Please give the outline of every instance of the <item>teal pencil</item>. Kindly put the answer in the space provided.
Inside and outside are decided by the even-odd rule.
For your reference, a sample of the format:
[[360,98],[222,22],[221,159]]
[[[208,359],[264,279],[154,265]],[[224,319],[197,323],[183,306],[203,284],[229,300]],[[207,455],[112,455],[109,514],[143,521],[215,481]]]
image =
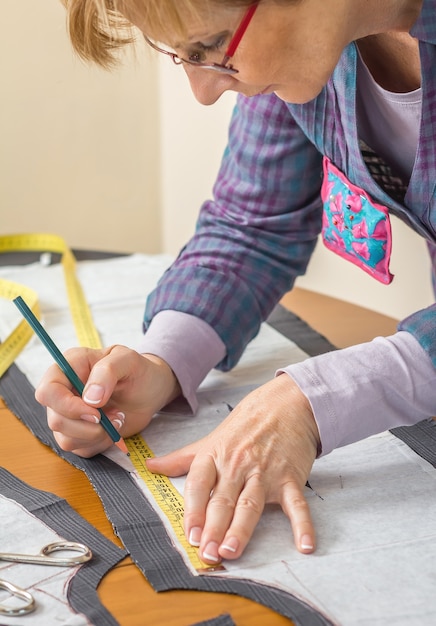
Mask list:
[[[82,396],[84,385],[83,383],[39,321],[20,295],[13,300],[14,303],[50,353],[59,367],[66,376],[77,392]],[[128,454],[127,448],[120,435],[102,409],[98,409],[101,419],[100,423],[112,440],[124,453]]]

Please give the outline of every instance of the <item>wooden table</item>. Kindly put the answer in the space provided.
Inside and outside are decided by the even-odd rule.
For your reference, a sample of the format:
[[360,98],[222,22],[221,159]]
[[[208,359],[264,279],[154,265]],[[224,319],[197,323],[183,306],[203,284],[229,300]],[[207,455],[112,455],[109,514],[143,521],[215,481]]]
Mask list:
[[[102,601],[122,626],[139,626],[146,623],[161,626],[187,626],[228,612],[238,626],[278,626],[292,623],[287,619],[252,601],[230,595],[190,591],[170,591],[157,594],[128,557],[105,576],[99,588],[99,594]],[[32,436],[25,426],[15,418],[0,399],[0,417],[2,433],[0,440],[0,457],[2,465],[19,478],[36,488],[54,493],[63,498],[81,515],[115,543],[121,545],[105,515],[100,501],[84,474],[61,459]],[[301,317],[338,347],[369,340],[378,335],[387,335],[395,332],[396,322],[392,319],[363,308],[305,290],[297,289],[283,298],[282,304]]]

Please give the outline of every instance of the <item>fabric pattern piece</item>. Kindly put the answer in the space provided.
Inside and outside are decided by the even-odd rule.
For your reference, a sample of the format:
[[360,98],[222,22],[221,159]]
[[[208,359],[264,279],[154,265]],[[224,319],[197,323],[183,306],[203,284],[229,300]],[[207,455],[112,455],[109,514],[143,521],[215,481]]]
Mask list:
[[385,206],[373,202],[365,191],[350,182],[343,173],[338,170],[328,158],[324,158],[324,176],[321,192],[324,207],[322,235],[325,246],[347,260],[353,263],[384,284],[392,282],[393,276],[389,270],[389,265],[392,243],[392,236],[388,210]]
[[[0,468],[0,494],[18,503],[62,537],[83,543],[91,548],[94,558],[89,562],[80,567],[71,580],[67,593],[68,600],[74,611],[85,616],[95,626],[116,626],[118,622],[101,603],[97,594],[96,589],[103,576],[121,560],[127,556],[126,551],[116,546],[102,535],[92,526],[70,507],[66,501],[53,494],[36,489],[22,481],[3,468]],[[8,619],[3,615],[2,622]]]
[[235,623],[229,614],[224,614],[212,619],[206,621],[198,622],[192,626],[235,626]]
[[399,427],[392,430],[393,434],[403,441],[422,458],[429,462],[432,466],[436,468],[436,422],[433,418],[418,423],[413,427]]

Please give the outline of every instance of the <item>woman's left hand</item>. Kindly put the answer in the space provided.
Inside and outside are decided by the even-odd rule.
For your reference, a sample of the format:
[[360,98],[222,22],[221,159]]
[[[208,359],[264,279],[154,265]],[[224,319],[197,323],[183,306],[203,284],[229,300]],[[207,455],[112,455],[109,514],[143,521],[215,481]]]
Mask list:
[[199,555],[205,562],[217,564],[221,559],[236,559],[242,554],[252,535],[266,503],[279,503],[290,520],[296,546],[300,552],[311,553],[315,548],[315,534],[308,505],[303,492],[319,446],[319,434],[309,402],[292,379],[285,373],[247,395],[217,428],[206,437],[166,456],[153,458],[146,463],[151,471],[172,476],[187,474],[184,497],[185,501],[185,532],[190,543],[199,547]]

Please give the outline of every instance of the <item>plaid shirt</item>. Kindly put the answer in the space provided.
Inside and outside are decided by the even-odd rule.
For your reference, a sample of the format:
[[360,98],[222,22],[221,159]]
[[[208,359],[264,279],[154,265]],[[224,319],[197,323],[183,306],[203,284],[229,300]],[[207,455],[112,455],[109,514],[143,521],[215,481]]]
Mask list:
[[[286,104],[273,94],[251,98],[239,96],[230,125],[229,140],[214,189],[214,199],[202,205],[195,233],[148,299],[144,321],[146,327],[157,312],[167,309],[185,312],[203,319],[216,331],[226,345],[227,355],[217,368],[228,369],[235,365],[248,342],[256,335],[260,326],[284,293],[292,287],[296,277],[304,273],[321,229],[322,209],[320,194],[323,155],[329,157],[351,182],[367,191],[375,202],[382,204],[434,244],[436,235],[436,0],[424,0],[420,17],[410,33],[420,41],[423,99],[421,129],[417,158],[403,205],[395,202],[377,184],[370,175],[360,152],[355,111],[357,51],[353,43],[345,49],[331,78],[317,98],[304,105]],[[429,354],[436,367],[436,304],[401,321],[399,328],[411,332]]]

